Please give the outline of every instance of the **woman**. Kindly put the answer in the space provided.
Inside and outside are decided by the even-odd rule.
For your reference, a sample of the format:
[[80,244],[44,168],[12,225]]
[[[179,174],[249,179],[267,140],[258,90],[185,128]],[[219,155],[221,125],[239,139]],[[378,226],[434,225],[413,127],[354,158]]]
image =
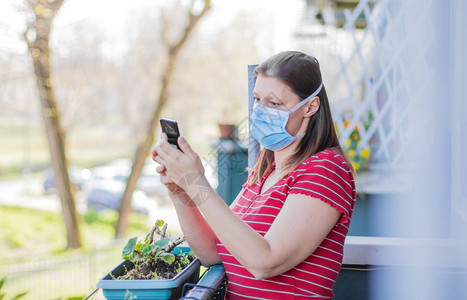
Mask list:
[[317,60],[300,52],[281,52],[262,63],[255,70],[257,79],[253,93],[256,101],[250,121],[250,132],[263,146],[257,163],[247,182],[230,208],[225,203],[213,190],[206,179],[200,159],[182,136],[177,140],[182,151],[172,148],[164,135],[153,151],[153,159],[160,164],[157,169],[162,181],[168,188],[179,218],[182,230],[192,250],[205,266],[220,263],[224,264],[228,281],[228,299],[328,299],[334,296],[332,289],[341,267],[344,239],[347,234],[356,196],[352,169],[339,144],[332,119],[329,105]]

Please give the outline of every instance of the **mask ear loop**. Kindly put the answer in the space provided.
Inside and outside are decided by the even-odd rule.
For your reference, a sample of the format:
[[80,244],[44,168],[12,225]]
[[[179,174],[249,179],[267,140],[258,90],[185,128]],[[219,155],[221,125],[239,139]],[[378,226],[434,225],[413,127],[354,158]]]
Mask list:
[[[317,95],[318,95],[321,90],[323,86],[323,85],[322,81],[320,85],[315,92],[299,103],[293,108],[289,111],[289,116],[295,111],[299,109],[307,103],[313,98]],[[305,134],[301,134],[294,137],[297,138],[295,139],[302,138],[306,135]],[[284,124],[287,124],[288,120],[288,118],[287,117],[287,122]]]
[[317,95],[318,95],[321,90],[323,86],[323,83],[321,83],[317,90],[312,94],[305,99],[303,100],[299,103],[293,108],[289,111],[289,115],[290,114],[297,110],[303,106],[307,103],[313,98]]

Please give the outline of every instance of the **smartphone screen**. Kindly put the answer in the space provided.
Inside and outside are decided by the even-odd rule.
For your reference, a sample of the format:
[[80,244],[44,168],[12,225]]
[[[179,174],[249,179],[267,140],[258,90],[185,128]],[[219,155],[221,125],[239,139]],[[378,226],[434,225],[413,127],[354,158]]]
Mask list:
[[161,117],[160,122],[162,132],[166,133],[168,138],[168,142],[176,148],[180,150],[180,148],[178,145],[177,140],[180,135],[178,125],[176,121],[168,119],[162,118]]

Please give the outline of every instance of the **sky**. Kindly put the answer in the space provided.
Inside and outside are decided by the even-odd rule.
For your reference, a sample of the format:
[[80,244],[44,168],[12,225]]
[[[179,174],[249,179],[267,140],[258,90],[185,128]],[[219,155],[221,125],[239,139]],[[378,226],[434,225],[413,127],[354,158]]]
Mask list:
[[[75,23],[90,20],[116,39],[122,38],[121,34],[127,20],[139,12],[156,6],[160,2],[152,0],[136,0],[132,1],[120,0],[66,0],[55,20],[54,28],[58,31],[64,31]],[[296,23],[289,20],[298,20],[298,15],[301,7],[306,2],[302,0],[283,1],[279,0],[240,0],[232,1],[214,0],[212,9],[205,21],[205,28],[212,26],[218,26],[231,20],[239,11],[244,10],[252,12],[259,18],[264,18],[273,28],[274,36],[269,37],[278,45],[285,44],[291,37],[290,33]],[[24,0],[1,0],[0,5],[0,52],[6,52],[24,53],[26,47],[20,36],[25,28],[25,14],[19,11]]]

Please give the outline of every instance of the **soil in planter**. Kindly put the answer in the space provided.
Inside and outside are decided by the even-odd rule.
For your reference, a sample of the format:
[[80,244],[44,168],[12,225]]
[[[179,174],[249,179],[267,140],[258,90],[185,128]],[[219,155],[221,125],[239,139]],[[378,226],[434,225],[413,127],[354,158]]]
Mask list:
[[138,261],[135,265],[134,268],[125,273],[125,274],[115,278],[119,280],[150,279],[171,279],[174,277],[191,262],[194,258],[190,255],[186,256],[175,255],[175,260],[171,265],[162,260],[149,261],[147,260]]

